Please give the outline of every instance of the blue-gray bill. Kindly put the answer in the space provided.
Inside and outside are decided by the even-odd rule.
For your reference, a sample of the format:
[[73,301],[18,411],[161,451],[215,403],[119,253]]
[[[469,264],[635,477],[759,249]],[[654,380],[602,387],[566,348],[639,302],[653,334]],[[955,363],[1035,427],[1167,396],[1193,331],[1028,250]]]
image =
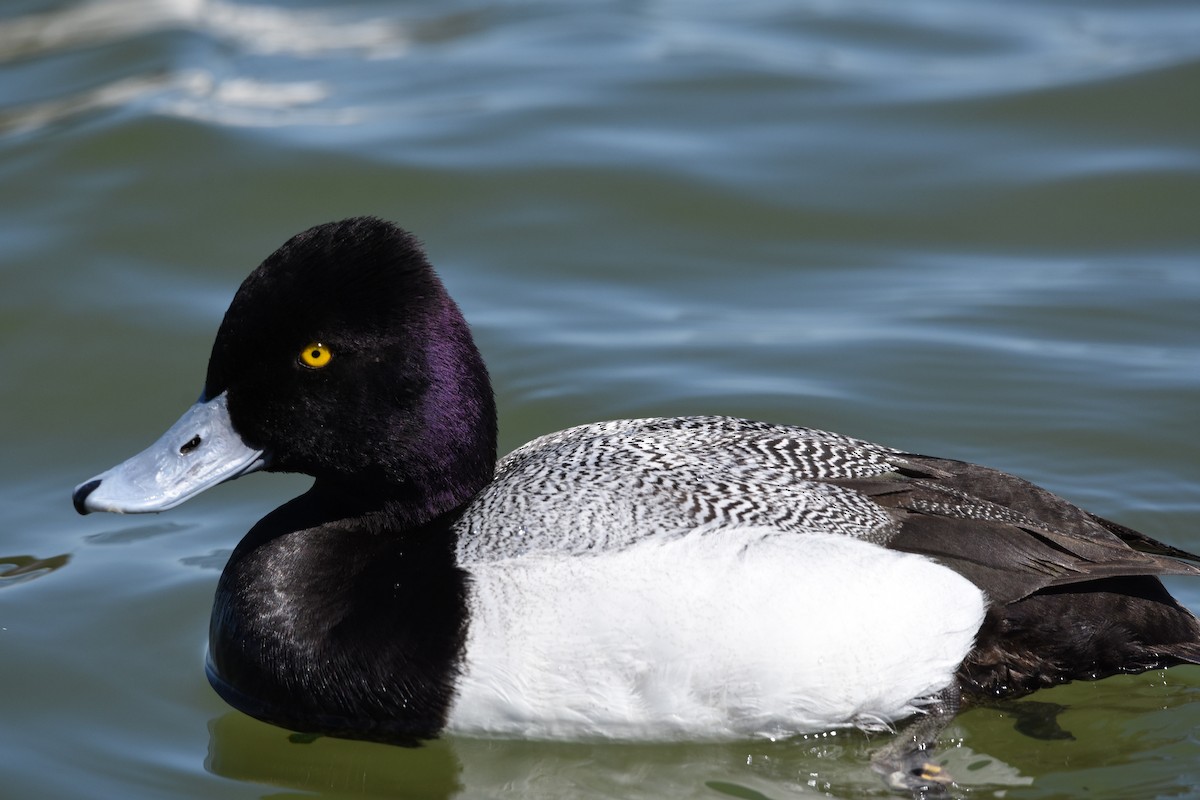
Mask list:
[[77,486],[73,494],[74,507],[82,514],[97,511],[121,513],[146,513],[167,510],[220,483],[263,468],[267,464],[263,451],[247,444],[233,428],[228,411],[226,394],[222,393],[214,398],[200,401],[192,406],[150,447],[122,463]]

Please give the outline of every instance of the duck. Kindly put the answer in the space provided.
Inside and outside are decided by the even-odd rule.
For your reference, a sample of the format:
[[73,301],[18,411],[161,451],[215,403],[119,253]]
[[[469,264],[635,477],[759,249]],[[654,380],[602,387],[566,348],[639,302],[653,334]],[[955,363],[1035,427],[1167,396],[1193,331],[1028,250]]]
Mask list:
[[721,416],[616,419],[545,434],[497,461],[497,411],[488,372],[465,319],[413,235],[385,219],[358,217],[315,226],[289,239],[244,279],[217,330],[199,400],[147,450],[75,487],[72,500],[78,512],[163,512],[214,486],[259,470],[309,474],[313,486],[255,523],[229,556],[215,591],[205,671],[214,690],[235,709],[291,731],[412,746],[443,734],[577,740],[727,740],[789,737],[841,728],[909,731],[872,760],[893,786],[920,791],[941,779],[926,751],[961,706],[1017,697],[1060,683],[1200,663],[1200,621],[1164,589],[1160,575],[1200,575],[1197,556],[1095,515],[1019,477],[963,461],[919,455],[832,432]]

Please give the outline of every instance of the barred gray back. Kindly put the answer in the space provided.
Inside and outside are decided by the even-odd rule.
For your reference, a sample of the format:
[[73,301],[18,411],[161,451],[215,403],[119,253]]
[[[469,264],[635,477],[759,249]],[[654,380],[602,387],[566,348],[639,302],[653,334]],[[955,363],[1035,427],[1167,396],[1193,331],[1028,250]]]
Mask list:
[[884,543],[896,525],[889,512],[858,492],[822,481],[871,477],[891,472],[904,460],[896,450],[838,434],[713,415],[609,421],[575,427],[535,439],[500,460],[494,481],[476,498],[458,524],[460,563],[484,561],[541,551],[578,554],[621,548],[649,536],[676,536],[699,529],[702,533],[742,524],[769,526],[782,532],[819,532],[845,534]]

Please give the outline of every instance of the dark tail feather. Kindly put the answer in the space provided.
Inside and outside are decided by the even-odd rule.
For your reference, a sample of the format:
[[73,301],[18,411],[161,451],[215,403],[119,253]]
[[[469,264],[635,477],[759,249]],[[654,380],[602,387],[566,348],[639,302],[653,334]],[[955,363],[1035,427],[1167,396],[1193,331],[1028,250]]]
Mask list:
[[1132,548],[1140,552],[1150,554],[1191,561],[1200,562],[1200,556],[1184,550],[1162,543],[1126,526],[1087,512],[1089,517],[1104,528],[1115,535]]
[[1072,680],[1093,680],[1121,673],[1140,672],[1183,664],[1200,664],[1200,620],[1175,600],[1155,577],[1129,576],[1052,587],[1015,602],[991,608],[977,637],[976,647],[960,667],[959,677],[966,694],[976,697],[1013,697]]

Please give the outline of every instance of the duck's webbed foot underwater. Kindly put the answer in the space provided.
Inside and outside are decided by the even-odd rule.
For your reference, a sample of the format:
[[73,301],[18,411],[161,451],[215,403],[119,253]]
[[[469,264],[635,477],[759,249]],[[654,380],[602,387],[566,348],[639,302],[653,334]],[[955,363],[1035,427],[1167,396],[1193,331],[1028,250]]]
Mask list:
[[958,713],[971,707],[982,707],[997,710],[1012,718],[1014,731],[1038,741],[1074,740],[1074,736],[1060,725],[1058,717],[1068,707],[1060,704],[1030,700],[988,699],[975,695],[965,699],[961,688],[957,683],[940,692],[935,702],[925,708],[925,712],[903,726],[889,743],[872,754],[871,766],[889,788],[900,794],[909,795],[917,799],[953,797],[958,796],[955,776],[938,762],[939,738]]
[[871,758],[871,768],[882,777],[886,785],[893,790],[919,799],[951,797],[950,789],[955,785],[953,777],[935,761],[935,749],[940,735],[958,712],[962,704],[961,693],[956,683],[941,692],[933,703],[926,707],[924,713],[911,720],[888,744],[876,751]]

